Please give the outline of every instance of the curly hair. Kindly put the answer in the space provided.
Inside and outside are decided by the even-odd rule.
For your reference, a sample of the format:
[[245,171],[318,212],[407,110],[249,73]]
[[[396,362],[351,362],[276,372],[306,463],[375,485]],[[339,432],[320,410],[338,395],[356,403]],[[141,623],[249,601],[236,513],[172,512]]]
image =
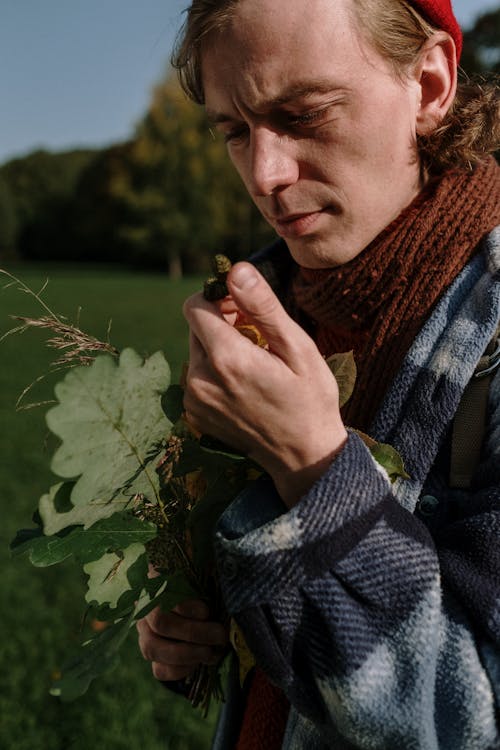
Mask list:
[[[470,169],[487,155],[500,148],[500,107],[498,78],[472,80],[465,77],[459,83],[454,101],[448,113],[432,134],[418,137],[417,144],[422,166],[428,174],[437,175],[451,168]],[[407,77],[418,62],[422,48],[438,29],[429,22],[405,0],[351,0],[351,9],[355,23],[369,44],[392,65],[395,76],[402,80]],[[201,64],[203,42],[213,33],[223,29],[232,16],[234,8],[240,0],[193,0],[172,55],[172,66],[177,69],[182,88],[191,99],[200,104],[204,103]]]

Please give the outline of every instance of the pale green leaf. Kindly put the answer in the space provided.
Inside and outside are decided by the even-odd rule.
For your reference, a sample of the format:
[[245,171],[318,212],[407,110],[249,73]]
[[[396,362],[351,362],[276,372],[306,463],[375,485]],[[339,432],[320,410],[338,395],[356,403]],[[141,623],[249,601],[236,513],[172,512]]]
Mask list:
[[98,560],[83,565],[84,572],[89,576],[87,592],[85,598],[88,603],[107,604],[112,608],[116,607],[121,596],[132,588],[127,575],[130,567],[145,553],[145,546],[140,543],[134,543],[124,550],[121,556],[115,553],[106,553]]
[[45,535],[52,535],[57,534],[64,529],[73,526],[82,525],[85,529],[91,526],[100,519],[108,518],[117,512],[125,509],[130,502],[130,498],[116,498],[111,501],[95,499],[83,505],[73,506],[70,499],[74,486],[74,482],[65,482],[52,486],[48,493],[42,496],[39,503],[39,512]]
[[336,353],[327,358],[326,361],[337,381],[339,392],[339,402],[341,407],[348,401],[354,389],[357,375],[357,370],[353,352],[352,350],[344,353]]
[[99,356],[90,367],[74,367],[57,385],[55,391],[59,404],[47,412],[47,422],[50,429],[63,441],[53,458],[52,469],[59,477],[77,479],[70,500],[75,507],[92,502],[107,503],[111,500],[121,501],[135,494],[142,494],[154,501],[158,494],[158,480],[153,459],[158,453],[151,449],[169,434],[171,426],[161,407],[160,397],[170,383],[170,369],[162,353],[158,352],[145,361],[130,348],[122,352],[119,362],[109,356]]

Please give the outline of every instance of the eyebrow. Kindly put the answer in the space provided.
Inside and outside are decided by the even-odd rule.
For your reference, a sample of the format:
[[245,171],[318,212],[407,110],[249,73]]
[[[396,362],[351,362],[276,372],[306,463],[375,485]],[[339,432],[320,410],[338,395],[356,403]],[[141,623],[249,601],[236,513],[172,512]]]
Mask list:
[[[278,108],[290,103],[298,99],[304,99],[319,94],[327,94],[335,92],[345,91],[345,88],[338,86],[330,79],[315,79],[295,83],[284,91],[281,95],[259,105],[259,109],[261,108],[266,110]],[[215,125],[227,122],[235,119],[231,116],[206,108],[206,114],[211,124]]]

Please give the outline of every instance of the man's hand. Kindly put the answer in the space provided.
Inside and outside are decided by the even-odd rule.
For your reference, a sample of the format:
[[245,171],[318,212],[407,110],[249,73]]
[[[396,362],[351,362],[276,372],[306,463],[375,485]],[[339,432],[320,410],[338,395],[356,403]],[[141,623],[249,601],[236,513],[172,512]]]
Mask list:
[[183,679],[191,675],[199,664],[215,664],[219,661],[228,642],[228,636],[224,627],[219,623],[208,621],[209,613],[207,605],[203,601],[193,600],[178,605],[170,613],[164,613],[157,607],[136,624],[139,637],[139,647],[144,658],[152,663],[153,676],[162,681],[171,681]]
[[258,328],[269,344],[268,350],[259,348],[237,332],[223,312],[229,312],[231,306],[221,310],[198,294],[186,301],[184,311],[190,326],[190,357],[184,400],[187,418],[194,428],[248,454],[270,474],[285,503],[291,508],[325,470],[344,444],[347,434],[340,415],[337,384],[329,368],[312,340],[286,313],[266,281],[250,263],[238,263],[230,271],[227,282],[233,305]]

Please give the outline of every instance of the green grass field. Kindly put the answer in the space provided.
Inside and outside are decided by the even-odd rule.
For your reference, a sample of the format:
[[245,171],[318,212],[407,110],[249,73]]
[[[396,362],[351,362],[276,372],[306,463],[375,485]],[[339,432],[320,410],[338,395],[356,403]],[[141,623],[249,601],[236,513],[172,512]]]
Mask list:
[[[0,535],[0,645],[0,748],[7,750],[89,750],[104,747],[108,750],[201,750],[209,746],[214,721],[204,720],[182,699],[172,695],[152,678],[149,667],[138,653],[135,634],[131,634],[121,666],[93,683],[87,695],[72,703],[62,703],[48,693],[53,676],[81,638],[81,620],[84,609],[84,580],[79,568],[70,561],[47,569],[34,569],[25,558],[11,559],[8,546],[18,528],[31,526],[31,516],[41,494],[53,483],[48,467],[51,449],[46,446],[45,407],[16,412],[15,403],[23,389],[47,370],[51,356],[39,331],[9,337],[0,344],[0,476],[2,521]],[[15,271],[30,287],[38,289],[48,276],[50,282],[42,297],[52,309],[75,322],[80,305],[79,322],[83,330],[102,338],[106,336],[108,321],[112,317],[111,341],[119,348],[130,345],[143,355],[162,349],[171,365],[175,381],[187,356],[187,329],[181,314],[182,300],[201,285],[194,279],[174,283],[161,276],[118,271],[59,268],[26,268]],[[0,335],[11,327],[10,314],[39,316],[44,311],[29,297],[11,288],[0,291]],[[57,378],[40,382],[28,395],[27,400],[40,401],[52,397],[53,384]]]

